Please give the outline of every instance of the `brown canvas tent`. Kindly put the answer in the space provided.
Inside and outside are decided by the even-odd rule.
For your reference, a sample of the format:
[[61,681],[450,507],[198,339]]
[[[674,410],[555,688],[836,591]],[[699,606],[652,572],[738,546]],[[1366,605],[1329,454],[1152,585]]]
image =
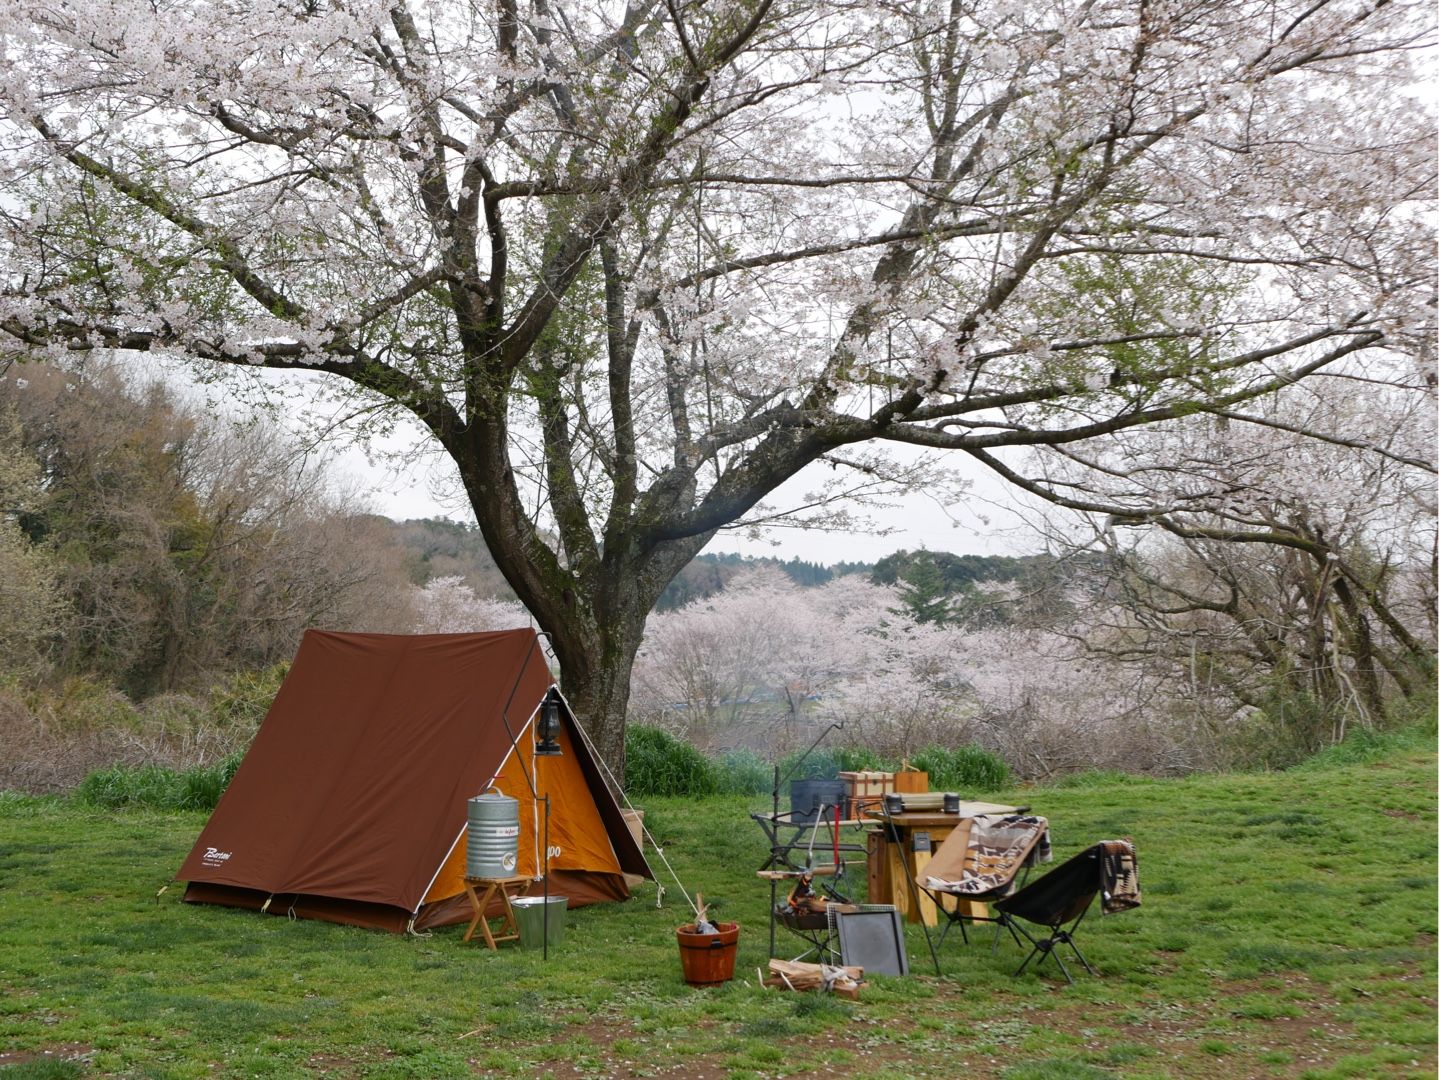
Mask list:
[[625,873],[653,877],[569,708],[562,707],[561,756],[534,756],[533,719],[553,681],[534,630],[408,636],[308,631],[274,703],[233,779],[177,877],[189,882],[184,899],[398,931],[463,922],[471,914],[463,889],[467,800],[493,785],[520,802],[519,876],[540,874],[543,797],[549,794],[550,893],[567,896],[571,906],[628,897]]

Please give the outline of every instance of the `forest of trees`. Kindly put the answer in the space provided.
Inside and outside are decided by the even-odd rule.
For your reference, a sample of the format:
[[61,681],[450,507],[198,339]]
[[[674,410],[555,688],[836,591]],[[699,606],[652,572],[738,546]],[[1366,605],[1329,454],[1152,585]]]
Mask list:
[[[1434,693],[1436,628],[1434,106],[1422,92],[1437,39],[1424,5],[1273,0],[659,3],[298,3],[7,0],[0,16],[0,781],[39,785],[36,761],[201,756],[237,745],[305,626],[430,632],[530,623],[547,631],[566,696],[620,776],[631,716],[681,729],[709,747],[778,740],[825,720],[901,751],[913,735],[984,741],[1035,775],[1069,768],[1065,746],[1154,770],[1245,760],[1273,765],[1410,712]],[[906,494],[979,519],[993,500],[1022,515],[1032,554],[1012,559],[904,550],[868,568],[705,555],[726,530],[853,529]],[[468,505],[467,522],[388,522],[327,477],[316,448],[337,433],[377,449],[404,424]],[[213,395],[226,419],[124,373],[137,354],[159,355]],[[302,423],[306,449],[279,434],[278,415]],[[213,715],[251,718],[216,740]]]
[[7,363],[0,372],[0,783],[43,788],[77,780],[86,768],[118,760],[192,763],[244,745],[306,627],[402,633],[424,628],[432,615],[422,585],[449,576],[484,595],[508,593],[476,529],[446,521],[395,522],[369,512],[361,498],[345,492],[322,462],[262,419],[241,424],[221,419],[162,384],[128,379],[120,367],[93,359],[81,366]]
[[158,384],[132,386],[113,368],[96,362],[77,370],[35,363],[13,368],[0,385],[0,460],[6,479],[2,578],[8,582],[1,622],[11,628],[3,659],[9,671],[47,668],[59,675],[94,675],[137,699],[207,686],[218,674],[267,666],[288,657],[305,626],[327,624],[378,630],[405,583],[400,552],[388,530],[333,490],[323,472],[264,425],[240,427],[209,419]]
[[[1398,439],[1421,439],[1426,417],[1367,398],[1365,422],[1386,453],[1327,442],[1300,452],[1278,428],[1271,447],[1242,447],[1251,497],[1298,469],[1320,494],[1303,503],[1272,496],[1262,512],[1308,530],[1311,546],[1242,543],[1222,535],[1119,529],[1112,517],[1053,525],[1048,553],[1013,557],[901,550],[869,566],[705,553],[684,569],[649,620],[637,663],[632,718],[672,730],[711,752],[740,747],[781,754],[821,724],[844,720],[847,740],[893,757],[924,747],[977,743],[1002,755],[1020,775],[1046,775],[1094,764],[1167,773],[1236,763],[1287,764],[1359,727],[1383,726],[1431,698],[1436,604],[1432,500],[1421,458],[1405,464]],[[161,384],[134,382],[118,367],[93,360],[83,366],[9,365],[0,382],[0,785],[54,788],[112,760],[193,763],[244,747],[305,628],[446,633],[534,624],[503,582],[477,528],[442,519],[391,522],[338,488],[322,462],[263,422],[223,421]],[[1170,446],[1161,471],[1171,477],[1184,458]]]

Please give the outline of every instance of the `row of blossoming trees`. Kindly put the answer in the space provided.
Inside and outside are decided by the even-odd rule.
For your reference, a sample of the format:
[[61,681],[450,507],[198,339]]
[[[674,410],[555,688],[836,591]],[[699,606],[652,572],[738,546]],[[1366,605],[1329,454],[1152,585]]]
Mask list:
[[[1346,721],[1378,725],[1397,702],[1423,688],[1424,650],[1397,661],[1404,645],[1395,635],[1375,631],[1402,680],[1384,679],[1379,705],[1370,707],[1351,691],[1372,656],[1332,639],[1311,654],[1314,580],[1288,551],[1174,541],[1140,553],[1115,549],[1107,561],[1085,560],[1072,579],[1049,585],[1070,602],[1036,604],[1024,584],[1007,583],[985,591],[982,620],[920,621],[904,606],[901,590],[848,574],[822,586],[802,589],[772,567],[747,571],[722,591],[673,611],[652,614],[637,666],[631,719],[668,728],[710,752],[745,746],[769,755],[795,749],[832,721],[845,725],[831,740],[897,759],[930,745],[977,744],[1000,753],[1020,775],[1046,776],[1093,766],[1148,772],[1176,772],[1234,764],[1285,764],[1343,735]],[[458,578],[433,581],[420,592],[421,623],[433,630],[511,626],[526,618],[519,606],[475,597]],[[1383,578],[1381,600],[1432,643],[1433,575],[1410,561]],[[1231,612],[1163,602],[1220,576],[1249,586]],[[1267,655],[1245,645],[1255,635],[1271,642]],[[1336,698],[1323,696],[1331,683],[1342,690]]]
[[[979,743],[1002,754],[1021,773],[1043,775],[1096,764],[1151,771],[1175,771],[1234,763],[1285,764],[1344,737],[1354,727],[1378,728],[1421,709],[1433,690],[1437,611],[1434,387],[1425,381],[1383,385],[1355,378],[1259,401],[1242,425],[1212,414],[1110,440],[1102,453],[1051,458],[1024,511],[1057,557],[1048,571],[950,596],[935,595],[933,559],[916,556],[893,586],[850,574],[817,588],[800,588],[775,568],[750,571],[708,597],[650,616],[636,666],[631,718],[668,727],[707,749],[788,750],[829,722],[844,722],[843,740],[896,758],[929,744]],[[522,608],[479,600],[453,578],[425,587],[419,618],[434,630],[500,626],[523,619]]]
[[[1102,456],[1050,463],[1046,484],[1067,493],[1064,508],[1036,497],[1027,512],[1058,558],[1050,572],[950,596],[936,591],[939,572],[928,557],[913,557],[893,586],[847,575],[819,588],[800,588],[776,569],[751,573],[676,611],[652,613],[638,661],[631,717],[672,728],[709,750],[739,745],[786,750],[821,723],[844,721],[846,739],[895,758],[926,744],[975,741],[1002,752],[1016,769],[1038,775],[1097,762],[1162,771],[1236,762],[1282,764],[1342,738],[1352,727],[1382,727],[1433,687],[1436,611],[1435,401],[1428,383],[1381,385],[1356,379],[1261,402],[1244,427],[1211,415],[1113,440]],[[433,583],[421,592],[420,622],[435,629],[506,625],[523,616],[519,607],[476,598],[456,579]]]
[[[1051,471],[1049,482],[1089,501],[1086,513],[1037,517],[1052,551],[1071,555],[993,583],[948,596],[932,556],[909,556],[893,586],[850,574],[819,588],[800,588],[776,569],[751,573],[678,610],[651,614],[636,670],[632,718],[672,728],[709,750],[739,745],[783,752],[824,724],[844,721],[844,739],[895,758],[932,743],[980,742],[1032,775],[1105,762],[1151,770],[1184,769],[1235,760],[1284,761],[1341,737],[1353,726],[1379,726],[1432,685],[1436,601],[1432,389],[1352,383],[1266,402],[1244,429],[1208,415],[1110,444],[1109,458]],[[265,429],[233,430],[157,387],[128,383],[109,366],[61,367],[29,363],[0,375],[0,578],[0,654],[11,676],[87,674],[125,688],[134,700],[198,690],[230,673],[287,659],[305,626],[431,632],[496,628],[530,621],[520,606],[479,595],[458,576],[409,586],[393,536],[331,494],[326,475]],[[1317,439],[1314,429],[1351,433]]]

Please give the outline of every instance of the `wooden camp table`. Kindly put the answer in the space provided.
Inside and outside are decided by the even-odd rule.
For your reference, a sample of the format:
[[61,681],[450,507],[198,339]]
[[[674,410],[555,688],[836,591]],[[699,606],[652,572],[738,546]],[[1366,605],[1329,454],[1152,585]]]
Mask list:
[[[493,878],[480,878],[464,877],[464,887],[473,911],[473,917],[462,939],[465,943],[470,941],[477,926],[481,929],[486,945],[493,950],[497,949],[497,943],[519,939],[519,930],[510,901],[530,884],[531,879],[527,877]],[[497,898],[501,901],[503,909],[497,935],[491,928],[486,913],[490,905]],[[484,892],[477,892],[477,887],[482,887]]]
[[[918,889],[918,907],[910,891],[910,875],[917,881],[923,880],[931,853],[958,827],[977,816],[995,816],[1019,812],[1022,808],[1000,804],[966,800],[961,803],[962,815],[937,811],[906,812],[889,816],[887,828],[883,810],[871,810],[866,821],[870,827],[867,848],[868,894],[871,903],[891,903],[910,921],[935,926],[939,923],[934,898]],[[976,918],[988,918],[987,904],[954,897],[944,897],[943,902],[947,910],[956,910]],[[929,843],[919,843],[920,850],[915,850],[922,833]]]

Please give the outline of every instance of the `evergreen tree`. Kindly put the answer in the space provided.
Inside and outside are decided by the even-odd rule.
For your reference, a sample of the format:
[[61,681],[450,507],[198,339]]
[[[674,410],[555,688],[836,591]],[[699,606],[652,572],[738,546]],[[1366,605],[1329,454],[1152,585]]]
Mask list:
[[949,621],[951,616],[951,604],[943,575],[930,553],[921,551],[909,564],[898,587],[903,607],[896,614],[905,613],[920,624],[933,623],[942,625]]

